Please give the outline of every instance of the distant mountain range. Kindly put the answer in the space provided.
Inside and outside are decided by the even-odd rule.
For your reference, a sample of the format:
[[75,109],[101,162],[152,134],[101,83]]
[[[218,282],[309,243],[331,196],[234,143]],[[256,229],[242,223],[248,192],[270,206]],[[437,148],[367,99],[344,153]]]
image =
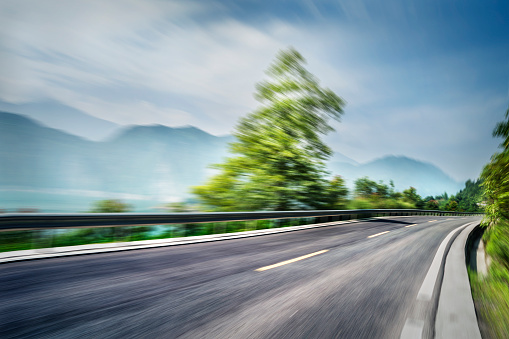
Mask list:
[[353,189],[355,180],[359,178],[367,176],[372,180],[378,181],[382,180],[386,184],[393,180],[396,190],[401,191],[411,186],[416,188],[418,193],[423,197],[430,196],[434,196],[446,192],[453,195],[465,186],[454,180],[435,165],[413,159],[403,156],[394,156],[390,155],[369,162],[364,164],[354,164],[350,162],[334,161],[334,158],[329,164],[329,169],[332,173],[336,173],[345,178],[350,189]]
[[98,141],[104,140],[120,129],[121,126],[109,121],[104,120],[85,113],[79,110],[65,105],[56,101],[49,100],[18,104],[12,104],[0,100],[0,111],[9,112],[26,116],[46,126],[62,130],[89,140]]
[[[125,128],[109,139],[99,142],[90,141],[53,128],[49,128],[23,116],[0,111],[0,209],[7,204],[10,209],[14,203],[25,205],[20,207],[38,207],[46,210],[39,197],[36,202],[30,201],[32,195],[44,193],[54,202],[50,211],[59,210],[58,201],[65,205],[65,196],[72,200],[75,196],[88,196],[87,202],[105,198],[126,198],[126,200],[147,200],[147,204],[181,199],[189,196],[189,187],[202,183],[210,172],[208,165],[221,162],[227,153],[227,145],[234,137],[216,137],[194,127],[172,128],[164,126],[133,126]],[[26,192],[26,201],[12,201],[12,197],[20,195],[20,192]],[[80,208],[85,210],[90,206],[84,206]]]
[[[137,210],[146,210],[165,201],[177,201],[190,197],[189,187],[203,183],[212,172],[208,165],[222,162],[227,155],[227,144],[235,139],[231,136],[216,137],[194,127],[173,128],[159,125],[147,126],[132,126],[121,129],[105,141],[92,141],[55,129],[44,126],[24,116],[0,111],[0,208],[34,207],[46,211],[65,211],[72,212],[88,210],[92,201],[107,198],[121,198],[135,205]],[[373,180],[383,180],[387,183],[393,178],[398,190],[414,186],[422,196],[444,192],[455,193],[463,186],[453,180],[434,165],[403,157],[388,156],[365,164],[360,164],[338,153],[330,160],[329,167],[332,173],[343,175],[351,186],[356,178],[368,175]]]

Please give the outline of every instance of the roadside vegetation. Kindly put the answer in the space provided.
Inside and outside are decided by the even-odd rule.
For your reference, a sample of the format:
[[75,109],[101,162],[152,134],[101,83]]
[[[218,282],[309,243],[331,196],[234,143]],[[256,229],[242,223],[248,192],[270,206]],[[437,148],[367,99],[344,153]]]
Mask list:
[[105,200],[101,200],[94,203],[92,208],[90,212],[95,213],[123,213],[131,211],[132,207],[128,204],[121,201],[122,200],[110,199]]
[[322,140],[322,136],[333,130],[328,121],[339,120],[343,112],[344,101],[329,89],[321,87],[318,80],[304,68],[305,60],[296,50],[291,48],[280,52],[266,72],[268,79],[259,83],[255,95],[261,106],[241,119],[233,133],[237,140],[230,145],[231,156],[224,163],[213,165],[219,172],[202,185],[193,187],[192,191],[201,205],[197,208],[204,211],[302,210],[309,209],[366,209],[411,208],[477,212],[481,209],[478,204],[480,188],[479,182],[467,181],[465,189],[450,197],[445,193],[440,196],[422,198],[412,186],[402,192],[396,192],[392,180],[388,185],[382,182],[375,182],[366,177],[356,180],[354,192],[349,192],[342,177],[338,175],[331,178],[325,169],[325,162],[333,152]]
[[492,338],[509,338],[509,332],[509,109],[507,109],[505,121],[498,123],[493,132],[493,136],[502,138],[503,140],[500,146],[500,152],[494,154],[490,162],[484,167],[481,177],[486,199],[486,213],[482,224],[485,229],[483,237],[487,254],[492,259],[487,275],[483,276],[473,272],[470,273],[471,282],[473,295],[477,311],[481,318],[485,332],[483,334]]
[[[0,252],[40,248],[81,245],[88,244],[147,240],[246,231],[270,228],[303,225],[315,222],[312,218],[296,218],[292,219],[225,222],[217,223],[181,224],[150,226],[140,226],[85,228],[65,230],[44,230],[3,232],[0,238]],[[462,212],[481,212],[478,202],[481,197],[479,193],[479,181],[473,182],[468,181],[464,189],[455,196],[449,196],[445,193],[435,197],[429,196],[423,199],[413,187],[397,192],[392,181],[387,185],[380,181],[376,182],[366,177],[358,179],[355,183],[355,188],[352,199],[347,197],[349,193],[341,177],[337,176],[330,181],[336,192],[341,192],[331,204],[331,209],[409,209],[416,208],[434,210],[446,210]],[[131,206],[119,200],[102,200],[94,203],[89,213],[123,213],[131,211]],[[166,212],[175,213],[198,212],[198,206],[194,203],[177,202],[165,206]],[[509,255],[509,248],[489,249],[501,254]],[[509,239],[509,234],[496,236]]]
[[293,47],[278,53],[276,59],[266,71],[267,79],[257,84],[255,96],[260,106],[254,111],[241,118],[234,133],[236,141],[230,144],[230,157],[223,163],[214,166],[220,173],[210,178],[204,185],[193,187],[193,192],[200,201],[204,209],[215,211],[295,210],[302,209],[329,209],[340,208],[346,195],[343,179],[339,176],[328,180],[324,162],[332,155],[332,150],[322,141],[322,136],[334,130],[330,124],[330,120],[340,120],[345,102],[330,89],[320,86],[319,81],[304,68],[305,60]]
[[161,239],[181,237],[228,233],[304,225],[316,222],[315,218],[294,218],[290,219],[257,220],[201,223],[179,224],[147,226],[107,227],[54,230],[38,230],[3,232],[0,238],[0,252],[55,247],[120,242]]
[[[323,141],[321,137],[334,130],[329,121],[340,121],[345,103],[343,99],[329,89],[321,86],[318,79],[306,70],[304,57],[292,47],[280,52],[266,71],[267,79],[257,84],[255,96],[260,105],[256,110],[241,118],[234,133],[237,140],[230,145],[231,156],[224,163],[215,165],[218,173],[202,185],[191,188],[198,204],[172,203],[164,207],[170,212],[213,211],[237,211],[331,209],[423,209],[478,212],[479,181],[466,183],[466,187],[455,196],[450,197],[445,193],[439,196],[422,198],[412,186],[398,193],[393,183],[376,182],[366,177],[356,180],[354,192],[349,192],[342,177],[338,175],[332,176],[326,171],[325,161],[332,155],[332,151]],[[6,232],[0,239],[0,251],[111,242],[141,240],[222,233],[306,224],[311,220],[295,219],[291,220],[279,220],[201,224],[92,228],[88,229]],[[122,213],[131,211],[131,206],[119,200],[102,200],[95,202],[90,211],[94,213]]]

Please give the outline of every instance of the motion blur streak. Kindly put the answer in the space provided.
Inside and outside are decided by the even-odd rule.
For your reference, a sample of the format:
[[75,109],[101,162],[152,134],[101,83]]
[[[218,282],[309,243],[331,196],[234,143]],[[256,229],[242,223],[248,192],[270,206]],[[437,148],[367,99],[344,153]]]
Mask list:
[[[0,274],[2,293],[0,301],[0,338],[50,337],[55,338],[248,338],[395,338],[400,336],[408,313],[416,301],[416,296],[437,249],[448,233],[465,222],[458,218],[434,217],[437,222],[428,224],[429,216],[382,219],[250,238],[173,247],[19,262],[3,265]],[[329,249],[326,255],[317,255],[261,274],[254,269],[319,251]],[[367,240],[367,235],[390,230],[386,236]],[[478,221],[481,217],[467,217],[468,221]],[[417,223],[422,227],[404,228]]]

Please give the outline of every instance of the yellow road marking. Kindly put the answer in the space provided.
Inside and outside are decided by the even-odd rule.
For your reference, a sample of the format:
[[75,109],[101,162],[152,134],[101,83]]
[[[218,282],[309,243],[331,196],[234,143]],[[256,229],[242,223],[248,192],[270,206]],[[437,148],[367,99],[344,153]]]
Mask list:
[[434,222],[438,220],[430,220],[432,221],[427,221],[430,222]]
[[389,231],[384,231],[386,232],[381,232],[367,237],[367,238],[371,238],[384,234],[391,232]]
[[408,228],[409,227],[415,226],[419,224],[411,224],[413,225],[404,226]]
[[259,268],[254,271],[263,271],[278,267],[308,258],[317,255],[330,251],[327,249],[323,250],[312,253],[302,256],[292,259],[281,262],[271,265]]

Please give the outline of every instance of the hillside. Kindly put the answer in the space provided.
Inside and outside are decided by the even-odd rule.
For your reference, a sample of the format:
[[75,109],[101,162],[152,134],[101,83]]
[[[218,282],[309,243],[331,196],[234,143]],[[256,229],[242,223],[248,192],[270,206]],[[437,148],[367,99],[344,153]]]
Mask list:
[[393,180],[397,191],[401,191],[411,186],[415,187],[418,193],[423,197],[431,195],[437,195],[446,192],[450,194],[456,194],[464,185],[454,180],[435,165],[403,156],[391,156],[393,155],[380,158],[364,164],[355,164],[340,162],[330,162],[329,168],[333,174],[338,174],[344,177],[347,181],[348,186],[352,189],[355,180],[361,177],[367,176],[371,179],[377,181],[382,180],[388,184],[390,180]]
[[[133,126],[125,128],[106,141],[96,142],[77,137],[56,129],[49,128],[23,116],[0,112],[0,208],[35,207],[46,209],[45,205],[51,201],[52,210],[68,210],[64,207],[73,200],[80,199],[86,204],[80,209],[87,209],[90,201],[106,198],[122,198],[146,201],[146,205],[173,200],[179,200],[189,195],[188,188],[203,182],[210,171],[208,165],[221,162],[227,153],[227,145],[233,137],[217,137],[193,127],[172,128],[164,126]],[[42,193],[43,197],[31,198]]]
[[113,122],[108,121],[92,116],[81,111],[58,102],[50,100],[18,104],[7,103],[0,100],[0,111],[8,112],[22,115],[34,120],[48,127],[58,129],[89,140],[98,141],[103,140],[110,136],[121,127]]
[[[133,204],[137,210],[147,210],[166,201],[176,201],[190,197],[189,187],[203,183],[212,171],[208,165],[221,162],[227,155],[227,144],[233,140],[232,136],[216,137],[194,127],[173,128],[159,125],[125,127],[105,141],[93,141],[44,126],[24,116],[0,111],[0,208],[34,207],[46,211],[82,211],[88,209],[91,201],[108,198],[120,198]],[[357,177],[368,176],[374,180],[384,180],[387,184],[391,178],[399,191],[414,185],[422,196],[439,194],[444,192],[455,193],[462,187],[434,165],[405,157],[387,156],[365,164],[360,164],[336,152],[329,164],[329,170],[346,178],[350,188]]]

